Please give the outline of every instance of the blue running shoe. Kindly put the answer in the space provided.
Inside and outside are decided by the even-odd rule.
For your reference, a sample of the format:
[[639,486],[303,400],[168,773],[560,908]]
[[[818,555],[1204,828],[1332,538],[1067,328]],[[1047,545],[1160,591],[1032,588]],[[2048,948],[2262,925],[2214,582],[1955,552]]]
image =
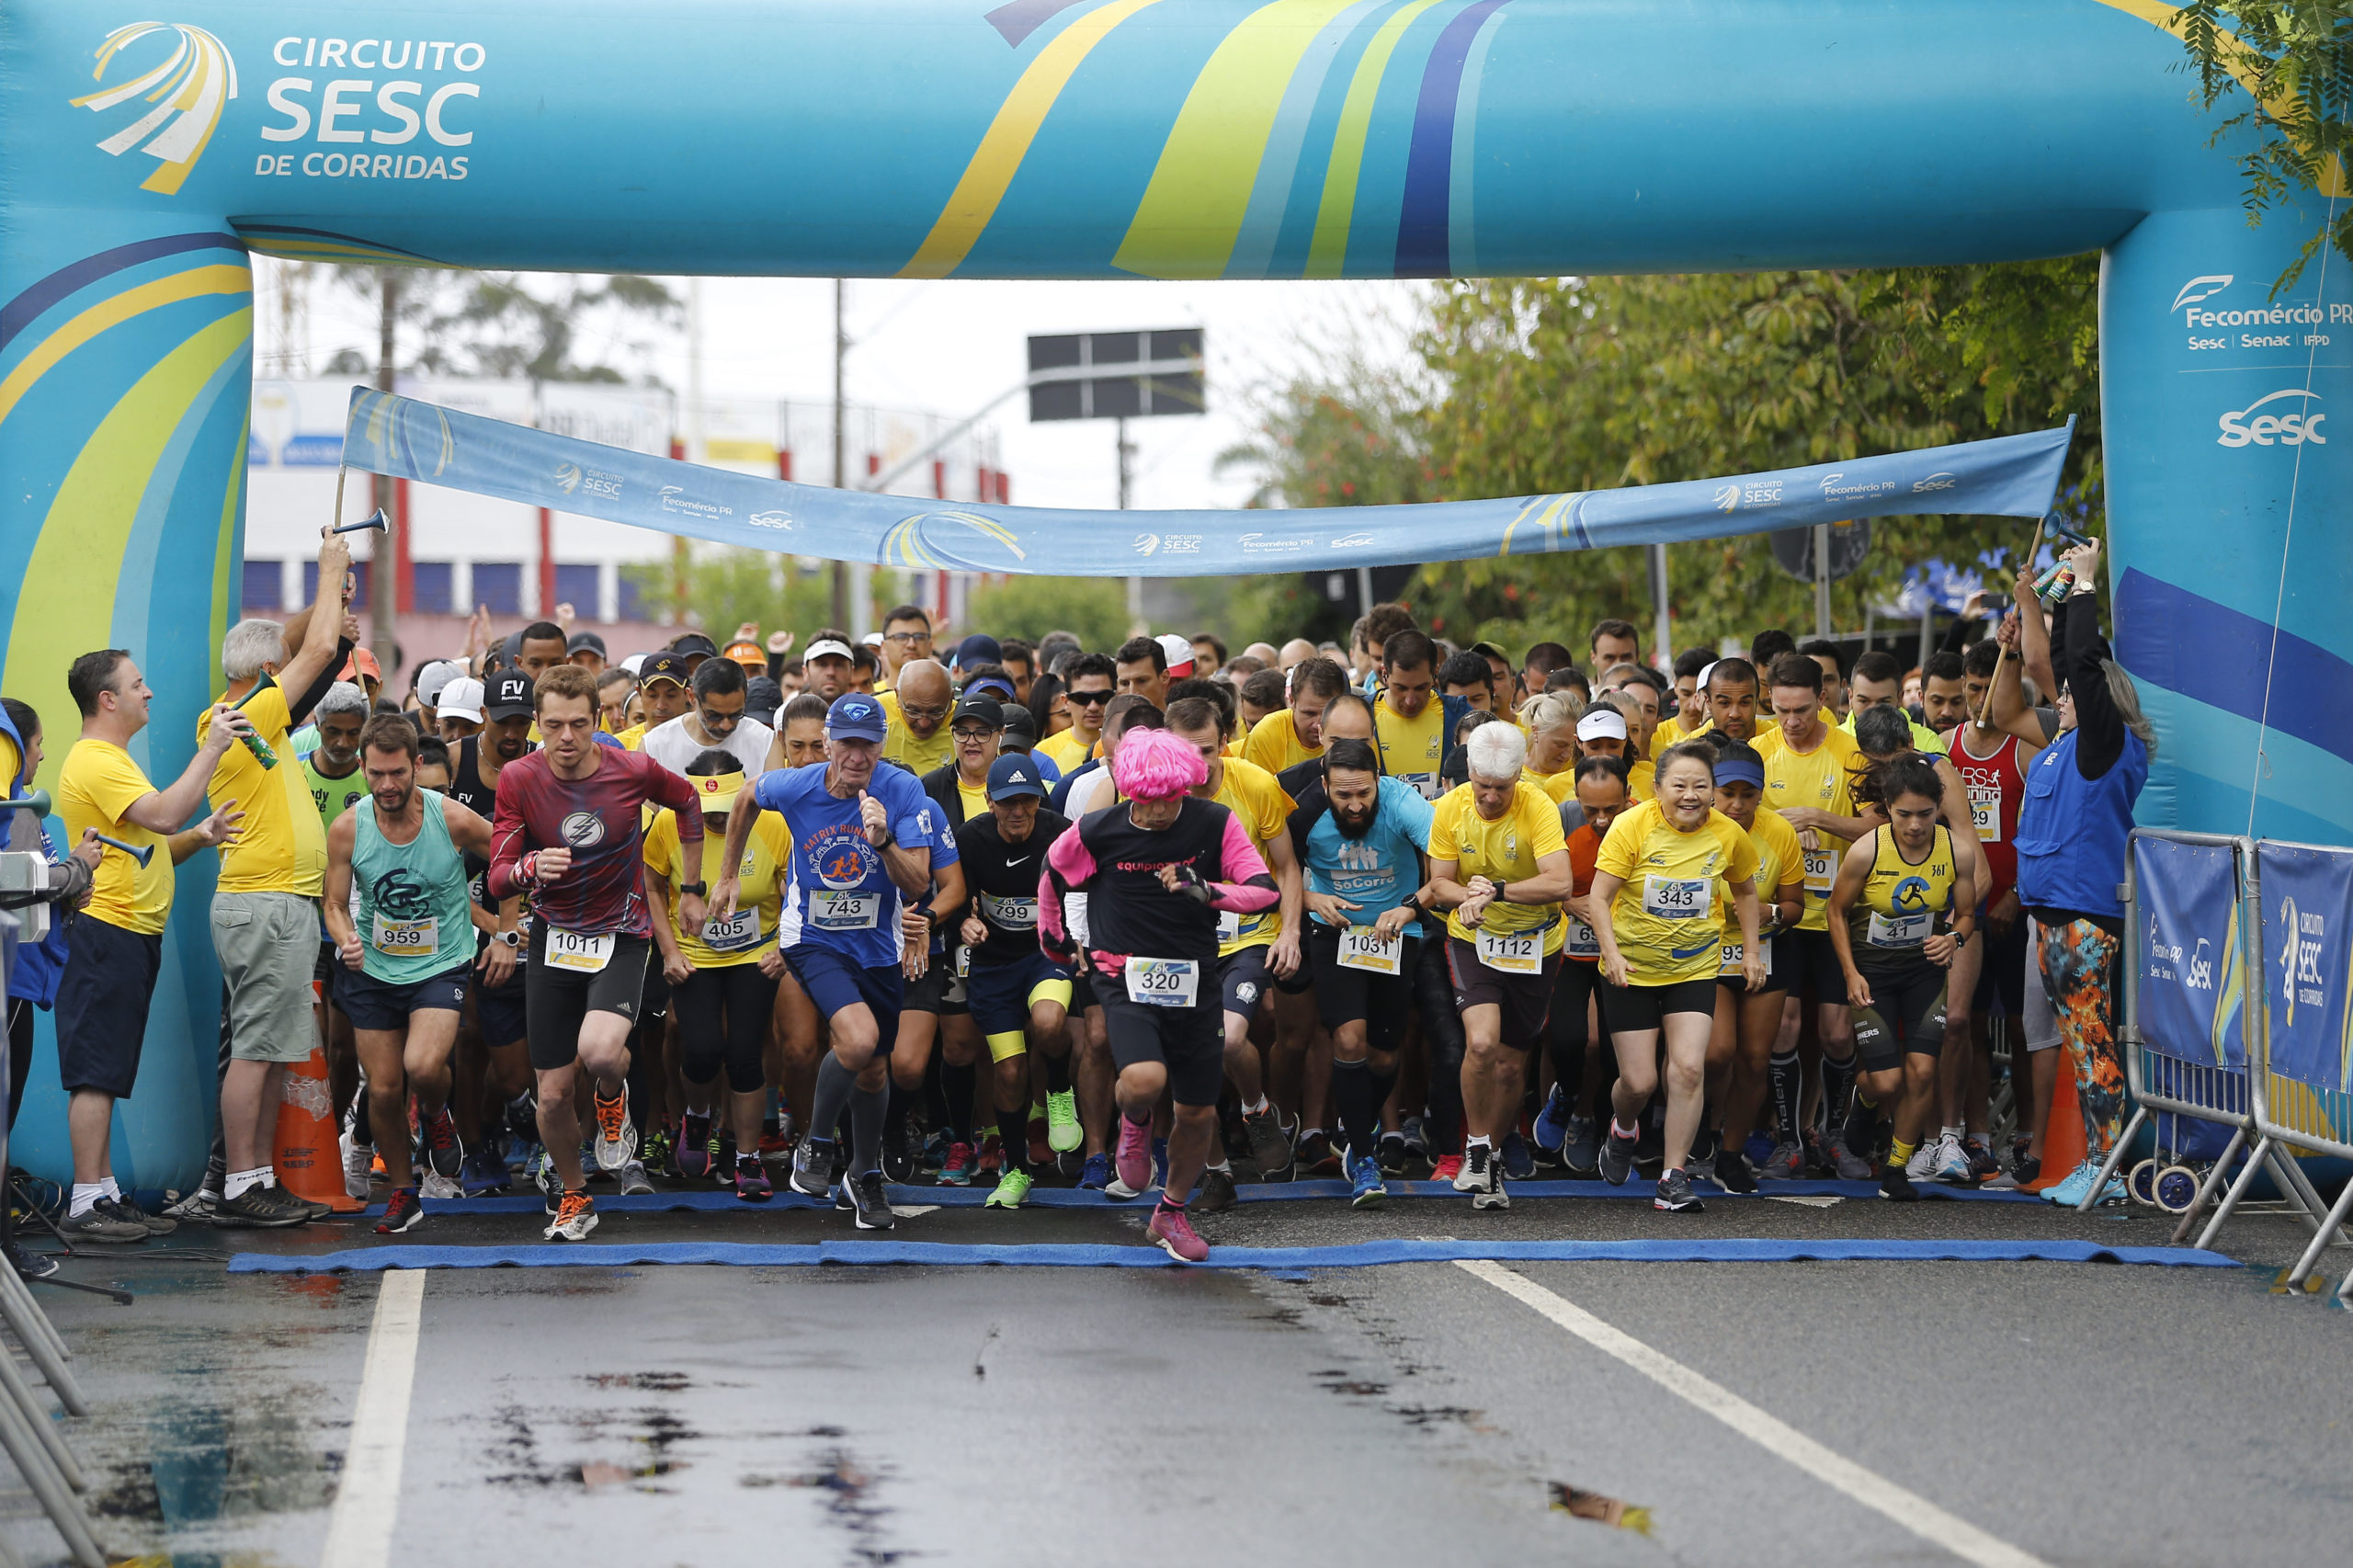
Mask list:
[[1350,1162],[1353,1181],[1352,1206],[1358,1209],[1379,1208],[1388,1195],[1380,1165],[1376,1158],[1370,1155],[1358,1157],[1351,1153]]
[[461,1190],[467,1198],[505,1193],[509,1187],[509,1171],[503,1158],[488,1149],[477,1149],[467,1153],[461,1172]]
[[2041,1196],[2054,1205],[2072,1208],[2083,1201],[2098,1174],[2098,1162],[2086,1158],[2061,1182],[2044,1190]]
[[1075,1185],[1077,1189],[1100,1191],[1108,1187],[1111,1175],[1108,1155],[1097,1153],[1086,1156]]
[[1536,1166],[1535,1160],[1527,1140],[1516,1131],[1506,1134],[1500,1149],[1500,1159],[1506,1176],[1513,1180],[1529,1180],[1534,1176]]
[[1552,1163],[1559,1162],[1566,1138],[1571,1113],[1571,1106],[1561,1086],[1556,1084],[1532,1125],[1533,1142],[1537,1150],[1549,1158]]

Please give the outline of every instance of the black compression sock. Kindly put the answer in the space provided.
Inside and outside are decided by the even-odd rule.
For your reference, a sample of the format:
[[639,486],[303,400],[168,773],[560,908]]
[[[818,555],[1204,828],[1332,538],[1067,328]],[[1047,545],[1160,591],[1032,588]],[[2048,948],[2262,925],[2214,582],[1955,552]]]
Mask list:
[[1822,1064],[1824,1090],[1824,1122],[1835,1135],[1842,1129],[1850,1094],[1855,1087],[1857,1075],[1857,1059],[1851,1051],[1845,1059],[1833,1058],[1824,1052]]
[[1039,1051],[1032,1054],[1043,1061],[1046,1083],[1049,1092],[1057,1094],[1068,1091],[1072,1085],[1071,1058],[1068,1052],[1056,1056]]
[[1794,1051],[1782,1054],[1774,1054],[1768,1060],[1768,1079],[1771,1100],[1779,1123],[1777,1141],[1794,1144],[1800,1142],[1799,1113],[1802,1086],[1802,1064],[1798,1053]]
[[894,1141],[902,1140],[905,1133],[913,1105],[913,1096],[899,1088],[894,1081],[886,1085],[886,1123],[889,1135]]
[[837,1137],[840,1121],[856,1088],[856,1074],[840,1062],[838,1058],[828,1051],[822,1061],[817,1074],[809,1131],[812,1135],[830,1139]]
[[1337,1111],[1342,1140],[1352,1156],[1359,1157],[1373,1153],[1377,1140],[1380,1099],[1374,1096],[1371,1074],[1365,1061],[1347,1062],[1336,1061],[1332,1063],[1330,1093]]
[[974,1142],[974,1099],[978,1079],[976,1064],[957,1065],[950,1063],[942,1067],[942,1087],[945,1097],[945,1121],[953,1142],[970,1144]]
[[1000,1140],[1003,1168],[1006,1170],[1027,1169],[1029,1153],[1027,1108],[1006,1108],[1000,1107],[996,1108],[996,1126]]
[[853,1175],[861,1175],[881,1169],[883,1130],[886,1117],[888,1097],[883,1090],[854,1089],[848,1101],[853,1132],[853,1158],[850,1168]]

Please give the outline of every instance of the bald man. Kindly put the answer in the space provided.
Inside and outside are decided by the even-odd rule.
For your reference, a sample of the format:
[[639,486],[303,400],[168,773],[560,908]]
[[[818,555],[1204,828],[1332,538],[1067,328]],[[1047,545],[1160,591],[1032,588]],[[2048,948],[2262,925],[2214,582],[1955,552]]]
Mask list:
[[1254,642],[1243,650],[1244,654],[1258,660],[1262,668],[1277,668],[1279,662],[1278,653],[1273,645],[1263,642]]
[[936,661],[915,658],[900,666],[895,681],[896,710],[890,715],[889,733],[881,753],[884,759],[901,764],[921,777],[953,760],[953,741],[946,723],[952,701],[952,687],[947,670]]
[[1314,643],[1303,638],[1294,638],[1283,645],[1279,655],[1279,665],[1288,675],[1294,666],[1305,660],[1318,656],[1319,651]]

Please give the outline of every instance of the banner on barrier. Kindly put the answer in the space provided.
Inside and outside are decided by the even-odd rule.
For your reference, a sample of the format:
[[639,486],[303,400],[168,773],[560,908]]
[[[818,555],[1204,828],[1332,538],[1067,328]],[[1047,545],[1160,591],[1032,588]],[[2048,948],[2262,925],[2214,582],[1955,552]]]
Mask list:
[[2348,1013],[2348,991],[2353,991],[2353,849],[2281,844],[2266,840],[2256,846],[2256,861],[2271,1072],[2325,1090],[2353,1090],[2353,1013]]
[[661,458],[355,387],[346,433],[344,461],[357,469],[720,543],[901,568],[1104,576],[1190,576],[1336,569],[1669,542],[1767,531],[1861,517],[1927,513],[2041,517],[2052,504],[2074,426],[1761,474],[1598,491],[1419,505],[1287,510],[1104,511],[1058,510],[943,502],[800,484]]
[[2246,970],[2240,917],[2238,872],[2232,846],[2186,843],[2138,832],[2132,838],[2133,877],[2141,926],[2134,960],[2140,965],[2137,1021],[2143,1039],[2162,1053],[2204,1065],[2244,1071],[2246,1066]]

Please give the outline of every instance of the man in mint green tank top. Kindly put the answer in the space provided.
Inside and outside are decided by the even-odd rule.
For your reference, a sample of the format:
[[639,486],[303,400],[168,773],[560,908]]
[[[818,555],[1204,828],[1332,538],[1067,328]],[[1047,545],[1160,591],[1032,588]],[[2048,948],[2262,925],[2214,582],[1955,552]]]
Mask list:
[[406,1232],[423,1218],[420,1189],[410,1151],[408,1102],[416,1097],[430,1170],[426,1189],[435,1197],[456,1196],[462,1154],[449,1108],[450,1060],[474,958],[475,907],[469,895],[462,852],[489,857],[492,827],[476,812],[415,784],[416,735],[405,718],[382,716],[370,721],[361,735],[360,770],[369,792],[330,826],[324,913],[342,966],[335,980],[335,1003],[351,1020],[366,1080],[367,1114],[393,1189],[377,1233]]

